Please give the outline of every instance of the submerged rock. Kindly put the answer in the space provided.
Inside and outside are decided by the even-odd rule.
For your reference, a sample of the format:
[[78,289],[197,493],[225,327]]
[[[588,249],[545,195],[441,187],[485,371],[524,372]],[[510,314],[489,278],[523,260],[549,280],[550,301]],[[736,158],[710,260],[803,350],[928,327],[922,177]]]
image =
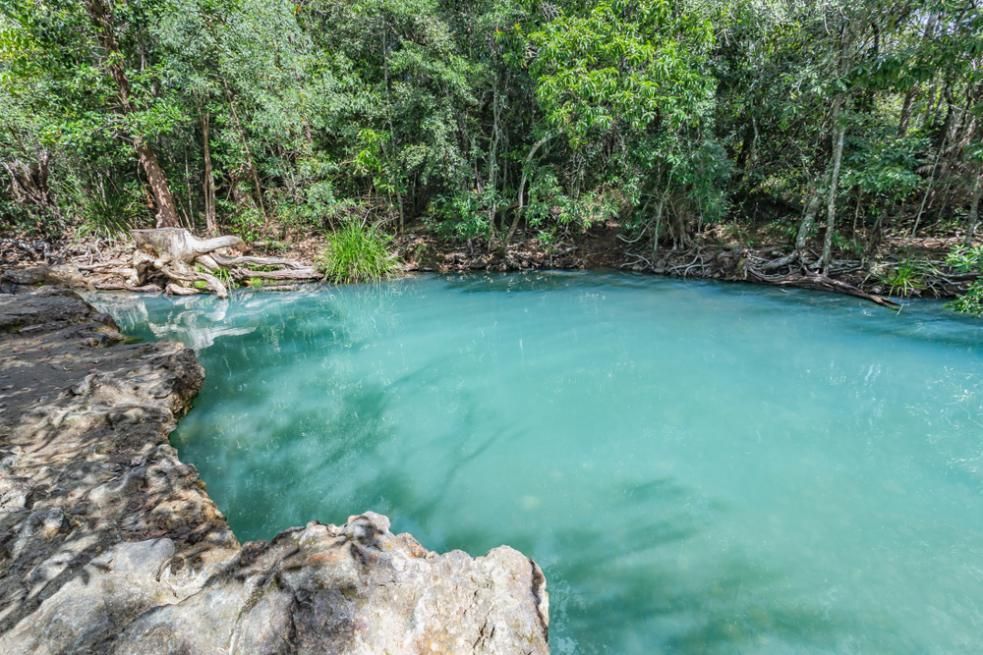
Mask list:
[[0,654],[125,653],[237,653],[412,654],[421,653],[547,653],[548,602],[543,574],[533,561],[506,546],[474,559],[459,550],[441,555],[426,550],[409,535],[391,533],[387,518],[370,512],[350,518],[343,527],[315,523],[285,532],[270,541],[239,544],[193,468],[181,462],[166,438],[200,386],[204,375],[191,350],[176,343],[127,344],[109,319],[71,293],[45,288],[0,297]]

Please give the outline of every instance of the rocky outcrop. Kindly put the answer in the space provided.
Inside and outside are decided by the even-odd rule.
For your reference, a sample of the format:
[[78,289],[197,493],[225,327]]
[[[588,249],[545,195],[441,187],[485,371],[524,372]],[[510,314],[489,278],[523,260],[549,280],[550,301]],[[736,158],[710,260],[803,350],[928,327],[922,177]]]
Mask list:
[[351,517],[343,527],[315,523],[283,533],[271,541],[239,544],[192,467],[182,463],[166,438],[202,383],[203,372],[191,351],[176,343],[127,344],[111,321],[70,292],[42,288],[0,298],[0,654],[113,654],[292,653],[398,655],[441,653],[547,654],[547,598],[543,575],[534,562],[505,546],[476,559],[458,551],[440,555],[427,551],[409,535],[390,533],[388,518],[371,513]]

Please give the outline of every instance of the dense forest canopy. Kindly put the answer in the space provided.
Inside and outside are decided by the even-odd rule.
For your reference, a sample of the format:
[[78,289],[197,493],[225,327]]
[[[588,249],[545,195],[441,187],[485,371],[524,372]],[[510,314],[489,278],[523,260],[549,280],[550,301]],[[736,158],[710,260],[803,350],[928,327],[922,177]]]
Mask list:
[[443,236],[496,247],[522,233],[548,240],[603,222],[617,222],[627,240],[683,248],[708,224],[777,220],[798,252],[811,237],[820,241],[824,268],[834,250],[869,250],[886,231],[941,229],[972,239],[983,191],[983,13],[978,0],[463,0],[0,0],[0,156],[6,175],[0,194],[2,232],[111,235],[134,227],[183,225],[200,232],[231,231],[245,238],[336,229],[356,216],[395,231],[421,225]]

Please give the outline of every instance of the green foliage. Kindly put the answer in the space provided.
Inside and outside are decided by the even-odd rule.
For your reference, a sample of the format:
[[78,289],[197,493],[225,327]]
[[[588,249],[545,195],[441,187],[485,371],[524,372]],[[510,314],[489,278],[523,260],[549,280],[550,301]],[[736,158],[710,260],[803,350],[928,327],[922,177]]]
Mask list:
[[983,316],[983,281],[977,280],[968,288],[966,292],[951,303],[951,307],[959,312],[979,316]]
[[983,274],[983,245],[974,247],[962,246],[957,246],[948,253],[946,260],[947,264],[959,273],[967,274],[972,273],[979,273]]
[[264,224],[264,220],[259,210],[252,206],[238,207],[235,212],[228,217],[228,224],[231,233],[239,237],[247,243],[255,242],[261,238]]
[[833,248],[839,252],[848,253],[853,256],[859,258],[863,257],[865,250],[865,246],[862,241],[854,237],[848,237],[838,233],[833,236]]
[[864,148],[851,157],[843,174],[843,185],[845,189],[855,189],[873,201],[884,200],[895,201],[908,197],[922,185],[922,178],[915,172],[920,163],[917,153],[923,151],[926,145],[924,138],[901,138],[885,135],[873,141],[864,144]]
[[974,281],[963,295],[958,298],[950,304],[956,311],[979,316],[983,316],[983,246],[970,247],[960,246],[955,248],[948,254],[946,263],[959,273],[968,274],[977,274],[982,277]]
[[[220,281],[227,289],[234,289],[238,287],[238,282],[232,275],[231,271],[225,268],[220,267],[214,270],[210,270],[200,264],[196,264],[195,267],[196,272],[206,274],[210,274]],[[195,288],[203,289],[208,288],[208,284],[203,280],[196,280],[194,284]]]
[[227,289],[233,289],[237,287],[238,283],[229,270],[221,267],[211,272]]
[[102,193],[90,195],[83,206],[83,217],[80,227],[80,234],[99,238],[114,239],[125,236],[129,230],[136,226],[146,210],[140,188],[136,183],[128,183],[123,188],[106,191]]
[[545,113],[547,121],[566,135],[575,149],[585,146],[589,140],[619,129],[637,133],[647,132],[656,124],[663,130],[672,131],[699,124],[712,107],[714,82],[706,67],[714,36],[711,24],[696,11],[677,11],[669,0],[601,0],[582,13],[573,11],[547,23],[530,38],[540,48],[531,69],[537,81],[536,95]]
[[373,226],[351,221],[329,236],[328,243],[320,258],[318,265],[328,281],[339,284],[346,283],[378,281],[392,276],[397,270],[397,264],[388,249],[390,238]]
[[[0,227],[57,236],[73,228],[102,236],[153,223],[154,212],[136,150],[139,142],[156,155],[183,218],[204,228],[207,192],[213,184],[219,225],[249,240],[331,230],[355,218],[402,227],[423,219],[444,237],[491,244],[517,226],[558,239],[604,221],[616,221],[632,234],[661,232],[683,243],[706,224],[744,220],[735,210],[751,198],[779,208],[802,208],[815,188],[827,185],[833,127],[847,129],[837,206],[852,208],[858,230],[895,230],[920,211],[922,226],[965,216],[983,154],[979,138],[979,54],[983,49],[983,14],[962,2],[847,0],[807,3],[788,0],[557,0],[477,0],[461,3],[432,0],[90,0],[6,0],[0,20],[0,163],[49,164],[37,199],[16,192],[7,172],[0,169]],[[109,31],[101,30],[90,9],[108,9]],[[779,209],[762,220],[788,220],[796,212]],[[115,76],[129,80],[123,95]]]
[[490,229],[487,212],[484,206],[482,195],[475,192],[461,192],[439,198],[432,205],[428,222],[435,233],[443,238],[469,241],[475,239],[482,239],[487,238]]
[[898,264],[888,275],[884,277],[884,282],[889,286],[889,294],[893,296],[898,296],[907,297],[924,287],[918,267],[913,261],[905,261]]

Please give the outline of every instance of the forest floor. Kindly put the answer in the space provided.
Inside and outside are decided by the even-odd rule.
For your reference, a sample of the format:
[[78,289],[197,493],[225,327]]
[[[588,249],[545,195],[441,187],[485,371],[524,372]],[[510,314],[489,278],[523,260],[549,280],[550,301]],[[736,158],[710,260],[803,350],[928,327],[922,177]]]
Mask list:
[[[962,293],[974,278],[955,274],[945,263],[947,253],[963,242],[962,236],[936,232],[913,238],[907,233],[886,234],[870,256],[861,254],[861,237],[848,241],[836,253],[827,278],[819,278],[797,262],[771,271],[766,264],[790,252],[789,237],[774,223],[754,227],[718,226],[703,230],[686,248],[673,248],[663,243],[655,253],[649,242],[630,243],[625,239],[620,225],[611,222],[546,243],[535,236],[518,235],[509,245],[490,248],[483,242],[453,242],[441,239],[423,227],[408,230],[394,240],[393,247],[404,272],[464,273],[474,271],[497,272],[534,270],[613,269],[680,277],[796,286],[848,293],[871,299],[887,296],[950,298]],[[122,276],[134,246],[129,241],[75,240],[53,246],[42,241],[0,240],[0,265],[8,279],[26,274],[78,288],[113,289],[127,288]],[[305,264],[314,264],[326,244],[326,237],[304,235],[254,245],[249,252],[290,258]],[[810,244],[803,256],[807,263],[818,261],[820,244]],[[267,284],[263,287],[289,287],[295,284]]]

